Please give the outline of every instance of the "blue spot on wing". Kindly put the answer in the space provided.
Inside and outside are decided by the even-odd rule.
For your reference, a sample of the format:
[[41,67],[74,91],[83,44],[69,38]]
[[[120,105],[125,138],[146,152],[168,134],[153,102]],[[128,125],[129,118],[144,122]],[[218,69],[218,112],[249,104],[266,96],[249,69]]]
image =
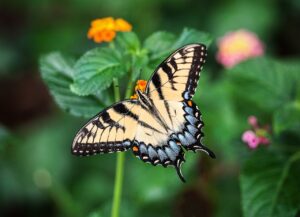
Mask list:
[[158,154],[159,158],[161,161],[162,162],[163,162],[168,158],[164,151],[163,151],[160,149],[158,149]]
[[195,125],[195,123],[199,122],[198,121],[194,116],[188,115],[187,114],[186,118],[190,124]]
[[172,141],[169,141],[170,148],[178,155],[180,151],[180,147],[177,145],[175,141],[171,140]]
[[166,146],[165,151],[169,158],[173,161],[176,159],[177,155],[173,150],[167,147]]
[[155,150],[152,146],[149,146],[148,151],[148,153],[151,159],[159,158],[158,157],[157,152]]

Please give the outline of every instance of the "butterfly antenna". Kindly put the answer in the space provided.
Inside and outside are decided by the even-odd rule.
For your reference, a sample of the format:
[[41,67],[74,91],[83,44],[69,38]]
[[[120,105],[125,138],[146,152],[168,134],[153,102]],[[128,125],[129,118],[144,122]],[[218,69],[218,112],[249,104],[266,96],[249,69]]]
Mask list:
[[181,181],[185,183],[186,181],[182,173],[181,168],[182,161],[179,159],[177,160],[177,164],[175,165],[176,171],[178,175],[181,180]]

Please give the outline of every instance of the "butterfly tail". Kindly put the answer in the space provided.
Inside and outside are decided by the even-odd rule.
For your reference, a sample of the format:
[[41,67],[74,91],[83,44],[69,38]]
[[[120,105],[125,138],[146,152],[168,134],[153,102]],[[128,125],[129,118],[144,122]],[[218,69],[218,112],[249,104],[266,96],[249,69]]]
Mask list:
[[194,146],[194,150],[197,151],[197,150],[205,152],[209,157],[210,155],[210,157],[215,159],[216,157],[216,156],[213,151],[212,151],[208,148],[200,143],[200,145],[198,146]]
[[178,159],[176,165],[175,164],[176,171],[178,175],[181,180],[181,181],[185,183],[186,181],[183,175],[181,170],[181,166],[183,162],[183,161]]

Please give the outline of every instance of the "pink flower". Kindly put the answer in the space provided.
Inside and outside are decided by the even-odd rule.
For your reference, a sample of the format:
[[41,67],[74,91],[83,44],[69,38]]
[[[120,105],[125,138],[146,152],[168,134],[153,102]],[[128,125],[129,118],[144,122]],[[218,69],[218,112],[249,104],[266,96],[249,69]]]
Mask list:
[[254,132],[250,130],[246,131],[245,131],[242,136],[242,141],[246,143],[247,143],[249,148],[254,149],[258,146],[260,141],[258,137],[256,136],[255,132]]
[[258,140],[259,138],[259,143],[262,144],[266,145],[270,143],[269,139],[265,137],[259,137]]
[[256,137],[256,135],[253,131],[249,130],[247,131],[245,131],[242,136],[242,140],[243,142],[247,142],[251,140],[255,137]]
[[243,133],[242,137],[242,141],[247,144],[250,149],[255,149],[261,144],[266,145],[270,143],[270,140],[268,139],[269,133],[268,129],[265,125],[264,127],[259,126],[257,118],[254,116],[249,116],[248,118],[248,122],[250,125],[252,129],[253,130],[248,130]]
[[216,57],[218,62],[227,68],[230,68],[242,61],[250,58],[263,55],[264,51],[264,47],[262,43],[257,36],[253,33],[242,29],[237,31],[227,33],[226,35],[219,39],[218,44],[218,52]]
[[250,125],[251,126],[254,128],[257,128],[258,126],[258,122],[256,117],[254,116],[249,116],[248,118],[248,122]]

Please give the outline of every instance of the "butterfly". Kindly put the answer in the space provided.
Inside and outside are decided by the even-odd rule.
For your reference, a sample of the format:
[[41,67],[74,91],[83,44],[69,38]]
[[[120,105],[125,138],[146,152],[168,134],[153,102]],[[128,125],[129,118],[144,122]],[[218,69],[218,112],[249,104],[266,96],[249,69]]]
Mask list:
[[186,151],[203,151],[213,158],[215,158],[215,154],[201,143],[201,139],[203,136],[202,128],[204,124],[201,118],[201,114],[197,106],[191,99],[195,93],[201,71],[206,60],[207,52],[205,45],[201,44],[189,44],[177,50],[164,60],[156,69],[147,83],[145,91],[136,90],[137,99],[131,99],[118,102],[102,111],[93,118],[79,130],[74,139],[72,146],[72,153],[75,155],[83,156],[132,150],[133,154],[143,161],[153,165],[174,166],[178,175],[183,182],[186,182],[181,171],[181,165],[185,160],[184,156]]

